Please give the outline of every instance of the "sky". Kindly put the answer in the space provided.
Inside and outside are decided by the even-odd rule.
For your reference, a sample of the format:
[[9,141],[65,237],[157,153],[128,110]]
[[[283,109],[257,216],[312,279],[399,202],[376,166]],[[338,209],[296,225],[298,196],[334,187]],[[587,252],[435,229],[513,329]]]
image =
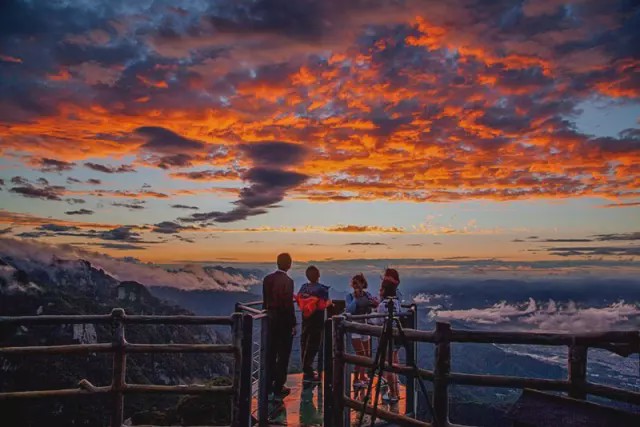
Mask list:
[[159,263],[194,261],[271,261],[279,251],[289,251],[296,260],[391,259],[496,259],[521,265],[540,262],[612,262],[637,272],[640,258],[640,7],[635,1],[479,0],[426,1],[306,0],[168,1],[10,0],[0,3],[0,231],[1,237],[56,244]]

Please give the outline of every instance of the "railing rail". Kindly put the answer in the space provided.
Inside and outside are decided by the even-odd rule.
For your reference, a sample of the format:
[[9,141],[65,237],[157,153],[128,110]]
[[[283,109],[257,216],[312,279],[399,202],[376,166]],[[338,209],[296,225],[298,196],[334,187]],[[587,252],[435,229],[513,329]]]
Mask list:
[[[251,426],[249,389],[251,385],[251,359],[250,344],[252,340],[252,316],[248,314],[236,313],[230,316],[181,316],[127,315],[123,309],[117,307],[108,315],[57,315],[0,317],[0,326],[17,325],[112,324],[113,335],[111,343],[81,344],[15,347],[0,347],[0,355],[67,354],[113,353],[112,380],[110,386],[95,386],[85,379],[80,380],[77,388],[45,390],[11,391],[0,392],[0,400],[88,395],[108,395],[112,396],[111,418],[110,427],[122,427],[124,420],[124,396],[130,394],[147,394],[151,393],[170,394],[195,394],[222,393],[232,397],[232,427],[247,427]],[[174,385],[130,384],[126,382],[127,355],[133,353],[219,353],[232,354],[234,359],[234,381],[232,386]],[[180,325],[216,325],[231,326],[233,339],[232,344],[135,344],[126,341],[125,332],[127,324]]]
[[[407,393],[415,393],[414,381],[418,378],[433,382],[432,401],[434,424],[417,420],[409,413],[402,415],[378,409],[376,403],[363,408],[363,403],[353,399],[348,393],[349,374],[346,365],[370,367],[374,364],[372,357],[357,356],[346,352],[345,338],[348,333],[355,333],[378,337],[382,334],[382,327],[350,321],[348,316],[335,316],[327,323],[326,330],[332,332],[333,361],[332,372],[332,384],[324,387],[334,394],[327,402],[332,407],[332,415],[325,415],[325,426],[345,427],[348,423],[350,410],[365,411],[387,421],[404,425],[427,426],[436,425],[440,427],[449,426],[449,385],[462,385],[491,387],[524,388],[565,392],[571,397],[586,400],[587,394],[640,405],[640,392],[589,382],[586,378],[588,348],[602,348],[624,356],[640,352],[640,333],[636,331],[615,331],[583,334],[493,331],[455,330],[447,323],[437,322],[434,331],[420,331],[416,327],[404,329],[406,337],[415,345],[419,343],[435,343],[434,370],[415,369],[411,366],[415,360],[413,351],[407,352],[407,364],[386,364],[384,370],[407,376],[408,382]],[[451,343],[487,343],[568,346],[568,377],[564,379],[525,378],[510,376],[470,374],[451,372]],[[407,406],[414,401],[408,395]],[[398,336],[398,331],[394,329],[394,336]]]

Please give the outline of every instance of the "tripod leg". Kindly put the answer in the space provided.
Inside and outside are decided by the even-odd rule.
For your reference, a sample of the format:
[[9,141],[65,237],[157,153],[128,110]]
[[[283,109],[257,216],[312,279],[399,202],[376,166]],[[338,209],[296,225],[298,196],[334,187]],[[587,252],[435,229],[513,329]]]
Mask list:
[[390,344],[389,337],[388,324],[383,329],[381,337],[379,346],[379,350],[381,355],[378,367],[378,376],[377,380],[374,398],[371,405],[374,409],[371,418],[370,426],[374,427],[377,416],[378,400],[379,402],[381,387],[382,383],[384,374],[384,368],[386,363],[387,349]]
[[[363,400],[363,405],[366,407],[371,396],[373,381],[375,377],[376,373],[380,368],[380,362],[383,357],[383,351],[381,351],[383,343],[384,333],[381,337],[379,345],[371,368],[369,374],[369,381]],[[359,418],[358,427],[361,427],[364,419],[365,411],[362,411]]]
[[[414,361],[410,367],[412,370],[414,375],[417,379],[422,392],[423,392],[427,406],[432,416],[432,425],[435,427],[439,427],[438,422],[435,417],[433,408],[427,392],[426,386],[423,380],[419,374],[419,370],[417,365]],[[406,347],[409,341],[406,337],[400,319],[394,318],[397,325],[399,338],[401,344]]]

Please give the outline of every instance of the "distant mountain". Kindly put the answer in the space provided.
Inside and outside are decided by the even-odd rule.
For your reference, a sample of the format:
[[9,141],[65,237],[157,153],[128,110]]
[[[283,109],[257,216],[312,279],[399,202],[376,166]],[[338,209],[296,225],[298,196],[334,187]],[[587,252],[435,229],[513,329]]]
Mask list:
[[[55,314],[107,314],[115,307],[122,307],[130,314],[185,315],[193,313],[174,304],[167,303],[151,294],[145,286],[135,281],[119,281],[87,261],[53,258],[48,262],[6,257],[0,259],[0,316]],[[95,385],[105,385],[111,382],[111,356],[106,354],[93,354],[86,356],[58,356],[0,357],[0,389],[4,391],[75,388],[80,379],[86,378]],[[132,383],[169,384],[200,383],[230,374],[230,361],[226,356],[212,355],[132,355],[128,357],[127,380]],[[14,420],[14,427],[47,425],[52,427],[75,425],[97,426],[106,424],[108,400],[97,397],[88,397],[77,400],[63,399],[0,401],[0,411],[4,420]],[[109,342],[112,338],[110,326],[87,324],[81,325],[0,327],[0,346],[51,345],[79,343]],[[127,341],[139,343],[209,343],[221,341],[221,336],[213,328],[193,326],[134,325],[126,328]],[[180,407],[178,399],[170,396],[127,398],[126,416],[155,408]]]
[[203,290],[183,290],[172,287],[163,287],[155,286],[150,288],[151,293],[157,297],[185,308],[199,315],[227,315],[233,312],[234,308],[236,302],[248,302],[261,300],[262,296],[258,294],[246,292],[213,291]]

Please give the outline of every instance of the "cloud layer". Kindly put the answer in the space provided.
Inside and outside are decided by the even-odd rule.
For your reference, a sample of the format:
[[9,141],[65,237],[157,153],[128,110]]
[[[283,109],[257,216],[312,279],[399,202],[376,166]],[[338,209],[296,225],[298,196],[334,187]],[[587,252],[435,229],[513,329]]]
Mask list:
[[[204,181],[235,180],[239,197],[231,211],[194,215],[193,221],[232,222],[263,213],[287,197],[318,201],[373,200],[421,201],[496,200],[598,196],[618,199],[606,207],[635,206],[640,187],[640,129],[627,129],[612,137],[584,134],[575,123],[585,102],[598,98],[617,105],[637,105],[640,99],[639,8],[629,1],[518,2],[506,1],[394,2],[324,1],[294,2],[278,0],[204,2],[190,1],[173,8],[172,2],[32,2],[12,0],[3,8],[0,37],[4,52],[0,58],[0,152],[48,173],[62,173],[80,165],[103,174],[130,173],[143,166],[164,170],[168,177]],[[56,201],[56,190],[16,184],[12,193]],[[133,164],[115,163],[125,155],[135,159]]]

